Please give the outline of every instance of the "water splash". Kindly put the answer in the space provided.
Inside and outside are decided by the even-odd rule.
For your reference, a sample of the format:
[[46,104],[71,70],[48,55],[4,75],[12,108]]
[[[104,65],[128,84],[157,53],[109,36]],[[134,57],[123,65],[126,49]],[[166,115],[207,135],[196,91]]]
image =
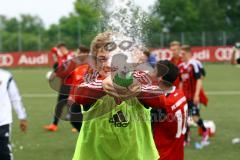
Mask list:
[[109,4],[109,12],[110,14],[109,19],[106,24],[105,28],[112,31],[117,32],[133,39],[134,39],[135,42],[140,43],[146,38],[144,38],[143,29],[143,25],[147,20],[148,19],[144,16],[144,12],[141,9],[136,6],[133,0],[112,0]]

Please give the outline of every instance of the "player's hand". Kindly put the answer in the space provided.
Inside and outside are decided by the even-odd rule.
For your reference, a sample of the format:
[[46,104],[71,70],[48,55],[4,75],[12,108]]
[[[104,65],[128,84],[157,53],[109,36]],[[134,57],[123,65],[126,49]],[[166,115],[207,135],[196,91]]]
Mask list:
[[129,87],[123,87],[118,85],[114,83],[111,76],[108,76],[103,82],[103,88],[105,92],[114,97],[119,98],[122,100],[126,100],[133,97],[137,96],[140,92],[141,91],[141,87],[138,81],[135,80]]
[[200,101],[200,99],[199,95],[195,95],[193,101],[195,105],[198,105]]
[[27,121],[28,120],[20,120],[20,130],[25,133],[26,133],[28,124]]

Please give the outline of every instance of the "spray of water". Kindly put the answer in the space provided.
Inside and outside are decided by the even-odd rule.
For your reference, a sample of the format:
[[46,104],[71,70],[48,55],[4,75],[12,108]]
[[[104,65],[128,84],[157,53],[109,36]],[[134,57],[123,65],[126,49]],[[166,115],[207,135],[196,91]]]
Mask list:
[[135,42],[140,43],[142,42],[144,38],[143,31],[143,23],[145,23],[147,19],[144,15],[143,11],[139,8],[137,8],[133,0],[112,0],[109,4],[109,11],[110,15],[109,19],[106,24],[106,30],[110,30],[132,38]]

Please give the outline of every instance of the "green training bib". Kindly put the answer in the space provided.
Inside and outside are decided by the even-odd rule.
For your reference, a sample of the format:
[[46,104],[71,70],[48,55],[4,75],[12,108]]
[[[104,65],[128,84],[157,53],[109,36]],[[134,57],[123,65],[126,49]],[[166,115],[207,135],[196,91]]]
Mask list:
[[80,134],[78,139],[77,144],[74,155],[73,160],[141,160],[155,160],[159,159],[158,151],[156,149],[151,130],[150,110],[145,108],[135,97],[131,99],[123,102],[119,105],[116,104],[114,98],[107,95],[98,100],[90,110],[86,112],[83,112],[83,122]]

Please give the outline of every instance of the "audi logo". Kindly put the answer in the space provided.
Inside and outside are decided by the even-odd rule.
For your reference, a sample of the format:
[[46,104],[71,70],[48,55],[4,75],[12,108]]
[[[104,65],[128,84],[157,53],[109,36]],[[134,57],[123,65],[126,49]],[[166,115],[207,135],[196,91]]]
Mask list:
[[9,54],[0,54],[0,67],[7,67],[12,65],[14,61],[13,56]]
[[232,52],[233,52],[232,48],[218,48],[215,52],[215,56],[217,60],[222,61],[230,60],[232,56]]

